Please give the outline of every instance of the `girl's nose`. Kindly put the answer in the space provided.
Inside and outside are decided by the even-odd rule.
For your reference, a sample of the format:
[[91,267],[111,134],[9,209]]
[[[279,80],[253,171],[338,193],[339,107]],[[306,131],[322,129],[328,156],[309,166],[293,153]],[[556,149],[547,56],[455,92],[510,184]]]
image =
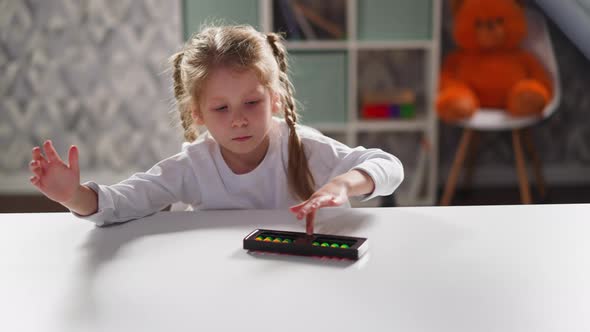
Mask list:
[[233,117],[232,122],[232,127],[241,127],[246,126],[248,125],[248,121],[244,115],[240,112],[236,112]]

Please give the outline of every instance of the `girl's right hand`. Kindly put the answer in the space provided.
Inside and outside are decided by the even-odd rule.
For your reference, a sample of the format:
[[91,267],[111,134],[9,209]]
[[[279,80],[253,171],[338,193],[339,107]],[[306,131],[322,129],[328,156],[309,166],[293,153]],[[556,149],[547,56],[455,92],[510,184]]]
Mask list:
[[44,152],[46,157],[43,156],[39,147],[34,147],[32,151],[32,160],[29,165],[30,170],[33,174],[29,181],[45,195],[52,200],[63,204],[73,199],[80,185],[80,175],[78,154],[78,150],[76,146],[71,146],[69,150],[69,165],[66,165],[61,159],[53,146],[51,141],[47,140],[43,145]]

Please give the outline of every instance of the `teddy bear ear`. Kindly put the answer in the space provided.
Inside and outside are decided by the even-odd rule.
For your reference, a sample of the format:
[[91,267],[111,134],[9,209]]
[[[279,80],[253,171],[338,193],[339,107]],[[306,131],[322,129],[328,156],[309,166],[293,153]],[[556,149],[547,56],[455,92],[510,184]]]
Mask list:
[[465,0],[449,0],[450,4],[450,8],[451,8],[453,14],[455,14],[458,12],[462,5],[464,1]]
[[522,7],[525,7],[526,6],[526,2],[528,1],[524,0],[514,0],[516,4]]

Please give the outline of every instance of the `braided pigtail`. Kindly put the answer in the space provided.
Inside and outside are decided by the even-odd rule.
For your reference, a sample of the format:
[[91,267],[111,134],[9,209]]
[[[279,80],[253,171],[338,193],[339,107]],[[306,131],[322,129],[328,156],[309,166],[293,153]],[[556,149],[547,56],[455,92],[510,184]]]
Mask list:
[[170,61],[173,65],[173,88],[175,97],[177,101],[180,118],[184,131],[185,141],[192,142],[197,138],[197,133],[193,125],[193,119],[192,119],[190,107],[187,106],[190,96],[188,95],[183,83],[182,76],[181,65],[184,54],[184,50],[171,56]]
[[288,76],[288,64],[286,51],[282,42],[282,37],[274,32],[267,35],[267,40],[271,47],[275,58],[279,67],[279,80],[284,92],[281,97],[284,108],[284,116],[289,129],[289,142],[288,147],[289,151],[288,166],[288,183],[291,190],[300,200],[306,200],[314,193],[315,182],[312,174],[309,168],[303,145],[297,132],[295,126],[297,122],[297,116],[294,95],[294,88]]

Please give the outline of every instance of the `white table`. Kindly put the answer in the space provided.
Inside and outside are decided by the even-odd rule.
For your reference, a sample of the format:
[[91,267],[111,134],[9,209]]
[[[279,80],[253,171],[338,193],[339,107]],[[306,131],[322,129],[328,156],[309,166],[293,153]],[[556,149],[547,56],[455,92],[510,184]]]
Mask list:
[[66,332],[71,331],[378,331],[503,331],[590,331],[590,204],[574,205],[345,209],[327,209],[320,214],[316,231],[369,238],[369,252],[357,262],[277,255],[254,255],[242,250],[242,238],[255,228],[265,228],[301,231],[305,228],[286,211],[250,211],[168,212],[114,227],[98,228],[69,214],[0,214],[0,331]]

